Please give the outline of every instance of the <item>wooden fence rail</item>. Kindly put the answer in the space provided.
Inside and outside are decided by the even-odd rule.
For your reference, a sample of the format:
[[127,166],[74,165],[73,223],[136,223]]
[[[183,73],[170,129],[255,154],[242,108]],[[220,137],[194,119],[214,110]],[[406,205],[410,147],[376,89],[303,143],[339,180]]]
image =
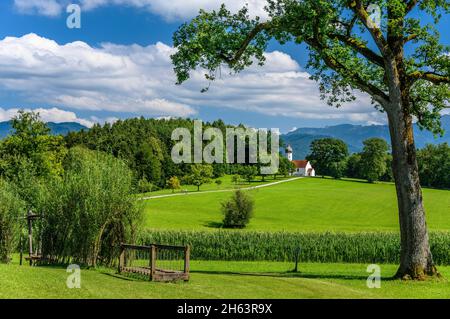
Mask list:
[[126,244],[121,244],[121,249],[119,259],[118,273],[130,273],[144,276],[152,281],[169,281],[182,280],[189,281],[190,257],[190,246],[177,246],[153,244],[149,246],[142,246]]

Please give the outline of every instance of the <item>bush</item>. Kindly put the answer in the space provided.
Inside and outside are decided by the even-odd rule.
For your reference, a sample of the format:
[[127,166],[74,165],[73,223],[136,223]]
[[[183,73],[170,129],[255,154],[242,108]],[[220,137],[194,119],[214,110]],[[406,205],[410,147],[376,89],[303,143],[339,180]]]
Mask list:
[[20,220],[25,214],[25,206],[23,202],[8,182],[0,180],[0,262],[4,263],[8,263],[10,259],[10,255],[14,248],[20,231]]
[[224,215],[223,226],[227,228],[243,228],[247,225],[249,221],[252,216],[254,206],[254,202],[252,198],[241,190],[236,190],[233,195],[231,199],[226,202],[222,203],[222,212]]
[[240,175],[236,174],[234,174],[231,179],[234,184],[238,184],[239,183],[241,178],[240,179]]
[[139,194],[140,193],[146,193],[151,192],[156,188],[155,185],[154,185],[145,178],[144,178],[140,180],[139,179],[137,186]]
[[[398,233],[384,232],[340,233],[303,233],[242,231],[228,230],[206,231],[187,231],[149,230],[141,234],[138,243],[146,245],[153,243],[177,245],[191,245],[191,259],[198,260],[255,261],[294,261],[297,249],[300,248],[300,262],[347,263],[385,263],[398,264],[400,259],[400,239]],[[450,265],[450,232],[430,232],[430,244],[434,261],[439,265]]]
[[177,190],[181,188],[180,180],[179,180],[177,176],[172,176],[166,183],[168,188],[172,190],[172,192],[176,192],[174,191]]

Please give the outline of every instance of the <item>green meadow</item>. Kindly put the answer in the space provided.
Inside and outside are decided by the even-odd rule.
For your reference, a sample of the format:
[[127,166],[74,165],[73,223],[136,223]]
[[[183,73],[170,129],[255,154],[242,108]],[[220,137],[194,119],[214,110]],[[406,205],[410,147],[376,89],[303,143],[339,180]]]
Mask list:
[[[292,263],[269,262],[247,262],[193,261],[190,282],[162,283],[145,281],[118,275],[111,269],[81,269],[81,289],[68,289],[66,283],[68,274],[64,268],[52,267],[35,267],[0,264],[0,298],[132,298],[174,298],[178,299],[201,298],[249,298],[253,299],[264,298],[378,298],[450,298],[450,284],[445,280],[418,282],[405,282],[390,279],[396,269],[396,265],[381,265],[381,287],[369,289],[366,284],[367,273],[366,269],[367,265],[357,264],[332,264],[314,263],[300,264],[298,273],[291,273]],[[441,273],[450,279],[450,267],[440,267]]]
[[[373,184],[355,180],[336,180],[325,178],[303,178],[257,189],[247,190],[253,197],[255,201],[255,207],[254,216],[245,230],[307,232],[342,231],[356,232],[367,231],[398,231],[398,218],[395,187],[392,183],[377,183]],[[145,224],[146,228],[162,229],[213,230],[221,226],[222,216],[220,210],[220,204],[230,196],[231,192],[200,192],[200,193],[160,198],[149,199],[145,201]],[[423,193],[428,225],[430,230],[450,230],[450,191],[445,190],[423,189]]]

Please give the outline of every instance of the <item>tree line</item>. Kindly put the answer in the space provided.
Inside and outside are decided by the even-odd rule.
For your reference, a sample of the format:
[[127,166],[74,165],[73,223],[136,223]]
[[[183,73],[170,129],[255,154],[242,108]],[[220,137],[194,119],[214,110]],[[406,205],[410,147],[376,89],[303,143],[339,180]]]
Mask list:
[[[194,129],[193,121],[189,119],[174,118],[168,119],[148,119],[142,117],[116,121],[112,124],[107,123],[103,125],[97,124],[90,129],[69,133],[65,138],[65,142],[68,148],[76,146],[82,146],[92,150],[102,151],[112,155],[126,162],[133,173],[135,183],[139,192],[147,192],[167,187],[175,190],[180,183],[194,185],[198,187],[226,174],[237,175],[243,180],[252,181],[259,175],[263,180],[265,176],[260,174],[261,163],[258,156],[257,163],[250,163],[248,158],[249,140],[244,140],[246,155],[245,162],[240,164],[218,163],[207,164],[203,163],[192,164],[188,163],[175,164],[171,157],[171,151],[176,142],[171,139],[172,132],[177,128],[186,128],[192,133]],[[227,125],[220,119],[215,121],[203,123],[203,130],[211,127],[218,128],[225,137],[227,128],[246,128],[242,125],[237,126]],[[275,175],[287,176],[293,169],[292,163],[278,153],[279,159],[279,170]],[[226,158],[226,149],[222,157]],[[203,141],[205,146],[208,141]]]
[[[336,178],[348,177],[352,178],[365,179],[370,182],[381,181],[393,181],[392,162],[392,157],[388,143],[383,138],[369,138],[364,141],[362,151],[358,153],[349,154],[348,148],[345,142],[339,139],[331,138],[322,138],[312,142],[310,148],[310,153],[307,157],[311,162],[316,171],[316,175],[329,176]],[[424,148],[417,150],[417,159],[420,182],[424,186],[436,188],[450,189],[450,147],[446,142],[438,145],[428,144]]]

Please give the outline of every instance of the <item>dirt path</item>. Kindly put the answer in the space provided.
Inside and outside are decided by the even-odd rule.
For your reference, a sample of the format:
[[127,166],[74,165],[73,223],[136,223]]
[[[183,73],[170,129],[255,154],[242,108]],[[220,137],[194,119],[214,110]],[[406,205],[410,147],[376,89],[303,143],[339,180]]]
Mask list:
[[[225,189],[221,190],[213,190],[194,192],[186,192],[170,194],[159,195],[144,197],[140,198],[140,200],[145,200],[161,198],[177,196],[185,196],[192,195],[209,193],[230,192],[235,191],[235,189]],[[273,186],[279,184],[296,180],[303,178],[301,177],[296,177],[292,178],[275,182],[254,186],[239,188],[242,190],[250,190],[257,189],[265,187]]]

